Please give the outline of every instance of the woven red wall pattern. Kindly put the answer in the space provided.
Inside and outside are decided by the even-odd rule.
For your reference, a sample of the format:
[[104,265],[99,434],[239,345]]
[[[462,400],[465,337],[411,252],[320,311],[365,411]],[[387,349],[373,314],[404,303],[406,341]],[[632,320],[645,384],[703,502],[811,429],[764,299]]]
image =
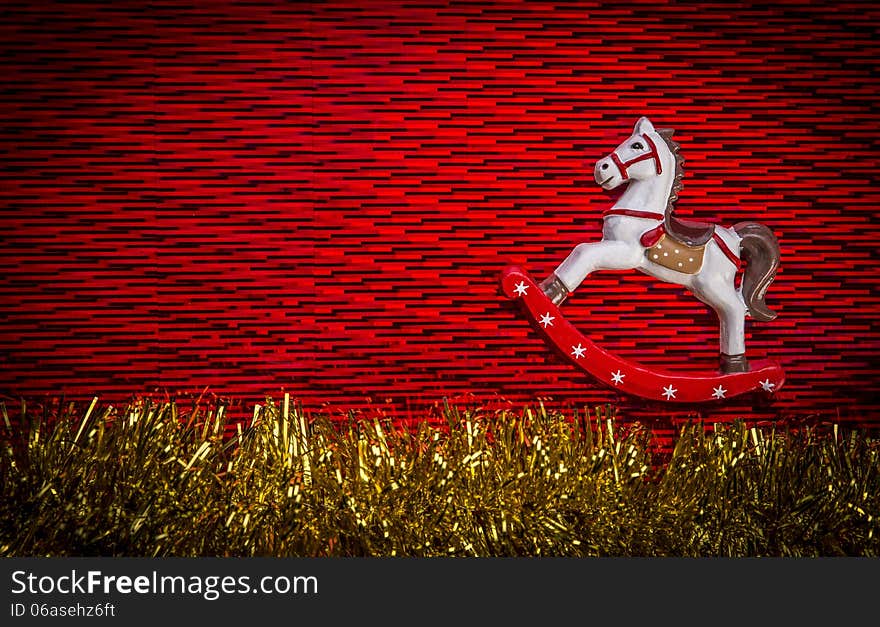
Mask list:
[[[2,210],[1,391],[7,395],[124,396],[133,392],[192,393],[205,388],[247,404],[284,388],[313,410],[377,407],[402,416],[449,398],[520,406],[541,397],[554,407],[619,402],[623,414],[665,428],[681,417],[774,419],[815,414],[852,422],[880,423],[877,242],[878,173],[878,9],[865,4],[665,6],[659,3],[499,4],[438,2],[289,4],[269,2],[187,4],[169,1],[137,6],[7,3],[0,42],[4,64]],[[514,262],[542,278],[579,242],[600,239],[601,213],[613,201],[592,182],[592,164],[622,140],[640,114],[676,129],[687,171],[678,214],[728,224],[754,218],[772,227],[782,242],[782,271],[768,293],[777,321],[748,325],[749,356],[778,358],[787,369],[788,383],[773,404],[749,397],[702,408],[642,404],[598,386],[552,355],[515,306],[498,294],[498,272]],[[567,316],[604,347],[656,367],[715,367],[718,325],[710,311],[679,288],[633,273],[597,273],[566,304]]]

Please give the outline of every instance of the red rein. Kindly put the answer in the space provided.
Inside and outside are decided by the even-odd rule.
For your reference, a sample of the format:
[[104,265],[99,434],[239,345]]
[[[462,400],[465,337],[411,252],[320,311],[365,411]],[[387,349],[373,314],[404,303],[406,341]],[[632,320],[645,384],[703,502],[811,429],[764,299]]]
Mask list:
[[636,163],[650,159],[654,159],[657,175],[662,174],[662,167],[658,151],[654,142],[647,134],[642,134],[642,138],[647,142],[650,147],[650,152],[635,157],[626,162],[622,162],[615,151],[611,153],[611,158],[618,169],[624,181],[629,179],[627,169]]

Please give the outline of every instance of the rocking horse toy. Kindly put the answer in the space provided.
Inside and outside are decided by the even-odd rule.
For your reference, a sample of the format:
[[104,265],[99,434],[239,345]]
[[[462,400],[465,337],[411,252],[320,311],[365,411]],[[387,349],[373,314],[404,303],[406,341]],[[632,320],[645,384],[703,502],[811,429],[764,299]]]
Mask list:
[[[777,239],[768,227],[754,221],[740,222],[728,228],[708,223],[681,220],[672,215],[683,175],[683,162],[672,129],[657,129],[643,116],[635,125],[632,135],[594,166],[594,179],[603,189],[610,190],[626,184],[626,190],[603,217],[603,238],[600,242],[578,244],[550,276],[538,284],[523,270],[514,266],[503,271],[502,286],[508,298],[521,299],[532,322],[573,364],[611,387],[641,397],[662,401],[695,402],[724,399],[758,389],[773,394],[784,384],[784,374],[778,363],[771,361],[748,364],[745,346],[745,316],[757,321],[772,321],[777,315],[766,306],[765,294],[779,267],[780,253]],[[562,316],[559,307],[595,270],[626,270],[635,269],[666,282],[682,285],[717,313],[720,324],[720,372],[675,373],[652,370],[608,352],[590,341]]]

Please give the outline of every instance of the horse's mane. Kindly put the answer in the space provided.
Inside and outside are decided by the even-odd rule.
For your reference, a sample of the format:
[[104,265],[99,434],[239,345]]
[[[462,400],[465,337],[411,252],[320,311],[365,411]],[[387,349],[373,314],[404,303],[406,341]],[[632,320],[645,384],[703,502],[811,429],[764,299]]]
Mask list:
[[657,134],[662,138],[673,155],[675,160],[675,169],[673,181],[670,193],[665,210],[667,216],[673,212],[675,203],[679,197],[678,192],[682,189],[683,185],[682,180],[684,176],[684,159],[680,153],[680,145],[672,139],[674,129],[667,128],[665,129],[657,129]]

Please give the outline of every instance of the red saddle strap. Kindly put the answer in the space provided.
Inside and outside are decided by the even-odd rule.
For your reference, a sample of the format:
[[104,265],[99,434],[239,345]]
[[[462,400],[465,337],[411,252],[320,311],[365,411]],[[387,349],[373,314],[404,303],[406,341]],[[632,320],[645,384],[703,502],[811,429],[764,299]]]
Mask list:
[[657,220],[664,220],[664,214],[648,211],[625,209],[618,208],[616,209],[611,209],[607,210],[603,213],[603,217],[613,216],[615,215],[631,217],[642,218]]
[[742,276],[744,265],[741,259],[732,252],[721,237],[716,233],[713,234],[713,239],[723,253],[736,267],[736,274],[734,280],[735,287],[739,288],[742,282]]
[[665,233],[665,228],[663,223],[641,235],[640,241],[641,245],[647,248],[654,246],[663,236]]

